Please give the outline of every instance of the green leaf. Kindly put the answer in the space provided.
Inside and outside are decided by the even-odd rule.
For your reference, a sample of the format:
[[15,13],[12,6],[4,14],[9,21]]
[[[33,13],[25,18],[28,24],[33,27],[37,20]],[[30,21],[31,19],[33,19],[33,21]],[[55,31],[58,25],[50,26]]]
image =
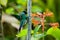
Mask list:
[[20,12],[24,10],[24,9],[22,5],[19,5],[15,6]]
[[42,12],[42,9],[40,7],[36,6],[32,6],[32,12]]
[[14,14],[14,9],[12,8],[8,8],[7,10],[6,8],[6,13],[9,14]]
[[36,38],[33,36],[32,35],[31,40],[38,40],[38,38]]
[[35,36],[41,26],[40,24],[39,26],[37,26],[34,30],[34,36]]
[[39,34],[36,34],[35,37],[40,38],[45,37],[43,36],[47,36],[43,33]]
[[[28,29],[24,29],[15,36],[19,37],[22,37],[27,35]],[[30,32],[33,33],[33,30]]]
[[27,0],[16,0],[17,4],[26,5],[27,4]]
[[36,34],[34,38],[34,36],[31,37],[31,40],[38,40],[43,37],[47,35],[44,34],[43,33],[39,34]]
[[51,35],[55,37],[56,39],[60,40],[60,34],[59,36],[60,32],[60,29],[59,28],[55,28],[55,30],[52,26],[47,32],[47,35]]
[[8,1],[9,0],[0,0],[0,4],[4,6],[6,6]]
[[40,24],[39,26],[38,26],[34,29],[34,33],[38,32],[38,31],[41,26]]
[[27,33],[27,29],[25,29],[23,30],[16,35],[17,37],[21,37],[26,35]]

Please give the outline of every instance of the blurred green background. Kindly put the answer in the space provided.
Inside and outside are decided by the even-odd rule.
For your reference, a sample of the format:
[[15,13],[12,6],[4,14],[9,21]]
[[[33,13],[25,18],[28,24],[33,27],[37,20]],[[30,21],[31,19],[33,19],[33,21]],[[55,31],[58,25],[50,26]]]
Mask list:
[[[45,12],[46,11],[46,9],[49,9],[49,11],[53,12],[54,16],[53,18],[48,17],[46,18],[47,22],[54,22],[55,23],[55,22],[58,22],[60,24],[60,0],[31,0],[32,1],[32,5],[31,4],[32,8],[31,8],[31,11],[32,13],[36,13],[36,12]],[[14,15],[18,15],[19,14],[19,12],[21,12],[27,8],[27,0],[0,0],[0,5],[2,5],[2,8],[3,10],[2,11],[3,14],[8,14],[8,15],[12,15],[13,13]],[[56,28],[56,30],[53,30],[53,28],[50,28],[50,27],[46,27],[47,30],[45,30],[45,34],[47,34],[47,36],[44,36],[43,34],[40,33],[41,35],[38,36],[38,37],[35,38],[37,40],[42,40],[42,38],[40,39],[40,38],[38,38],[38,37],[41,37],[41,35],[45,37],[45,40],[60,40],[60,34],[59,34],[60,33],[60,29],[59,29],[60,27],[59,28]],[[5,33],[6,40],[14,40],[15,35],[16,36],[17,33],[17,29],[14,28],[9,26],[11,24],[5,25],[6,23],[4,23],[4,29],[5,30],[4,33]],[[39,30],[38,32],[42,30],[37,28],[36,30],[38,29]],[[35,40],[33,39],[34,37],[32,36],[32,40]],[[21,39],[21,40],[25,40],[25,39]],[[18,21],[17,23],[19,24],[18,22],[20,22]],[[20,34],[20,35],[23,35],[23,34]],[[25,38],[25,37],[22,37],[22,38]],[[9,30],[8,32],[7,30]],[[24,34],[27,35],[27,34]],[[6,27],[6,26],[8,26]],[[12,30],[14,30],[12,31]],[[49,34],[51,34],[49,35]],[[14,35],[12,36],[12,35]],[[7,27],[8,27],[8,28]],[[8,29],[9,28],[9,29]],[[49,28],[49,29],[48,29]],[[6,31],[7,31],[7,32]],[[23,33],[23,32],[22,32]],[[36,34],[37,35],[37,34]],[[9,35],[9,36],[8,36]]]

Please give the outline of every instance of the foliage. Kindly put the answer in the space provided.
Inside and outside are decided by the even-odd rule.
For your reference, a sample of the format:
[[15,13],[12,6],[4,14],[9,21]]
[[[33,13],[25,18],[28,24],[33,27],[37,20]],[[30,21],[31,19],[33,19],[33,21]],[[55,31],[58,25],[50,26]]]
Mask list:
[[8,6],[7,5],[8,0],[0,0],[0,4],[4,6]]
[[6,13],[9,14],[14,14],[14,9],[12,8],[8,8],[7,10],[6,8]]
[[[60,36],[59,33],[60,33],[60,29],[57,26],[59,26],[60,23],[60,0],[32,0],[32,8],[31,8],[32,14],[31,15],[32,15],[32,22],[34,24],[34,27],[35,29],[33,30],[33,33],[32,33],[32,39],[35,39],[35,37],[33,36],[38,35],[36,36],[37,37],[36,40],[38,40],[42,36],[44,37],[44,34],[42,34],[42,32],[41,32],[42,30],[41,30],[42,28],[41,27],[38,27],[39,25],[37,24],[44,25],[45,27],[42,27],[45,28],[45,31],[44,31],[47,35],[51,35],[54,36],[56,38],[56,40],[60,40]],[[0,5],[2,5],[3,8],[3,12],[10,15],[14,14],[15,15],[18,14],[27,8],[27,0],[0,0]],[[18,37],[26,36],[27,35],[27,29],[23,29],[19,34],[17,34]],[[43,19],[42,16],[45,16],[43,21],[46,20],[46,22],[41,22],[41,19]],[[40,13],[37,15],[37,12],[41,12],[42,15],[40,15]],[[45,24],[48,24],[48,25],[45,25]],[[57,25],[56,22],[57,22]],[[12,31],[10,28],[11,31]],[[48,29],[48,28],[50,28]],[[43,13],[42,13],[43,12]],[[49,16],[49,17],[48,16]],[[52,26],[52,27],[51,27]],[[51,27],[51,28],[50,27]],[[38,32],[38,33],[37,33]],[[39,36],[38,36],[39,35]]]
[[55,30],[52,26],[47,32],[47,35],[51,35],[55,37],[57,39],[55,40],[60,40],[60,34],[59,36],[60,30],[59,28],[55,28]]
[[[15,36],[19,37],[26,36],[28,31],[26,30],[28,29],[23,29],[23,30]],[[32,30],[31,29],[31,34],[37,35],[36,34],[41,26],[40,24],[40,26],[36,27],[34,31]],[[37,29],[37,30],[36,31],[36,29]]]

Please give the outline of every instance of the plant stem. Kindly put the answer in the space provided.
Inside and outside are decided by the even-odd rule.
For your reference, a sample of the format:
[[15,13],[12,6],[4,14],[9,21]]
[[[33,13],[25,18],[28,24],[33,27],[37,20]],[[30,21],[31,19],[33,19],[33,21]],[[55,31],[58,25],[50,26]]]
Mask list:
[[[42,27],[43,35],[44,35],[44,18],[45,18],[43,14],[42,23],[43,23]],[[43,40],[44,40],[44,36],[43,36]]]
[[28,0],[27,3],[27,7],[28,19],[28,31],[27,40],[31,40],[31,1],[33,0]]

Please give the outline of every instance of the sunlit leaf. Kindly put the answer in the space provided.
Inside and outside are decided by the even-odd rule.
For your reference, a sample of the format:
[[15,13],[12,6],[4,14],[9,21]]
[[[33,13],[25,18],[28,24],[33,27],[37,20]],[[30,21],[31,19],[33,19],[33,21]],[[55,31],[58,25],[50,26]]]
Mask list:
[[[15,36],[19,37],[22,37],[27,35],[28,29],[24,29]],[[33,31],[30,32],[33,33]]]
[[25,29],[23,30],[15,36],[20,37],[27,35],[27,29]]
[[8,1],[9,0],[0,0],[0,4],[4,6],[6,6]]
[[8,8],[7,10],[6,8],[6,13],[9,14],[14,14],[14,9],[12,8]]
[[28,0],[16,0],[17,3],[22,5],[26,5],[27,1]]
[[57,39],[60,40],[60,34],[59,36],[60,32],[60,29],[59,28],[55,28],[55,30],[52,26],[47,32],[48,35],[52,35],[53,36]]
[[42,12],[42,9],[38,6],[34,6],[33,4],[32,8],[32,12]]

